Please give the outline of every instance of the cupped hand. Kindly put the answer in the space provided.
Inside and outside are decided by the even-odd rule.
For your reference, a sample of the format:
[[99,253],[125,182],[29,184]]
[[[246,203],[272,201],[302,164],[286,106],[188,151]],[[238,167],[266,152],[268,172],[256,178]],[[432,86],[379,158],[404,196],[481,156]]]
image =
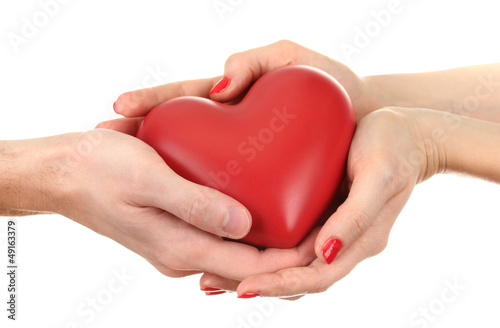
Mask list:
[[117,113],[124,116],[124,118],[100,123],[98,127],[111,129],[135,135],[144,116],[158,104],[167,100],[181,96],[195,96],[209,98],[221,102],[230,102],[239,99],[251,84],[268,71],[284,66],[301,64],[315,67],[324,71],[339,81],[349,94],[355,110],[357,118],[361,118],[374,108],[372,92],[373,87],[368,87],[364,80],[358,76],[345,65],[324,55],[287,40],[283,40],[272,44],[231,55],[226,61],[223,76],[196,80],[176,82],[149,88],[127,92],[119,96],[113,107]]
[[251,217],[242,204],[217,191],[188,181],[175,174],[152,148],[140,140],[116,131],[97,129],[81,134],[71,134],[55,137],[58,148],[68,149],[68,156],[63,157],[59,165],[60,181],[54,182],[63,188],[55,207],[51,211],[64,215],[121,244],[142,256],[155,266],[159,271],[168,276],[179,277],[201,272],[209,272],[232,279],[243,279],[250,275],[298,265],[306,265],[313,260],[315,253],[311,251],[314,237],[309,238],[309,247],[301,247],[288,250],[271,249],[264,251],[239,243],[225,240],[220,237],[240,238],[247,234],[251,225]]
[[422,132],[421,123],[438,114],[431,110],[413,109],[386,108],[371,113],[359,122],[351,145],[347,167],[347,182],[350,189],[346,200],[331,216],[323,226],[316,239],[314,247],[317,258],[308,266],[283,269],[273,273],[264,273],[244,279],[241,283],[208,273],[204,274],[199,282],[202,287],[208,286],[237,291],[239,295],[250,295],[275,296],[296,299],[302,295],[324,291],[337,281],[344,277],[362,260],[380,253],[386,246],[391,228],[408,199],[415,185],[438,172],[441,166],[438,147],[434,147],[432,139]]

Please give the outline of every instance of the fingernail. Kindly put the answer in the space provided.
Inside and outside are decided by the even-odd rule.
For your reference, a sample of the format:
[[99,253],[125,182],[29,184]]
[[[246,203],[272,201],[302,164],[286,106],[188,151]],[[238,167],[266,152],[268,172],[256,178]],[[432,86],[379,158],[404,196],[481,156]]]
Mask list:
[[223,290],[219,290],[221,291],[207,292],[205,294],[206,296],[210,296],[223,294],[227,292]]
[[226,215],[225,220],[223,224],[222,229],[229,237],[233,238],[237,238],[241,237],[248,231],[249,225],[249,218],[245,210],[237,207],[230,207]]
[[200,290],[206,292],[211,292],[219,291],[223,290],[219,288],[207,287],[203,287],[205,288],[201,288]]
[[245,293],[238,296],[238,298],[246,299],[250,298],[254,298],[255,297],[260,296],[260,294],[251,292],[247,292],[249,293]]
[[209,93],[209,95],[216,93],[220,93],[221,92],[225,89],[228,84],[229,80],[227,77],[223,77],[222,79],[218,81],[214,87],[213,87]]
[[340,251],[342,247],[342,243],[339,239],[335,238],[331,238],[324,246],[322,252],[324,258],[328,264],[331,264],[332,262],[336,257]]

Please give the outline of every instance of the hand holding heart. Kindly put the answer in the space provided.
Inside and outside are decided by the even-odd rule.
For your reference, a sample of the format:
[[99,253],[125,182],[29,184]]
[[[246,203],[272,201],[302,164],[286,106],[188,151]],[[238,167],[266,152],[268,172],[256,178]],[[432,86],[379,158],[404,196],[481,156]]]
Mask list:
[[[234,291],[238,286],[238,293],[252,292],[278,296],[293,295],[324,290],[332,283],[346,275],[355,265],[368,256],[376,254],[383,249],[391,226],[409,195],[411,188],[405,189],[406,193],[399,195],[400,190],[394,190],[391,195],[384,184],[390,180],[384,167],[376,164],[382,160],[376,152],[369,152],[370,135],[358,132],[351,149],[348,165],[348,174],[350,193],[346,201],[324,226],[316,240],[314,245],[309,242],[311,237],[316,236],[317,230],[298,247],[303,250],[307,249],[318,257],[309,267],[294,268],[260,276],[256,275],[247,279],[239,286],[239,280],[227,279],[227,276],[207,272],[200,280],[201,287],[215,287]],[[358,118],[373,110],[373,100],[363,81],[344,65],[320,54],[287,41],[283,41],[275,44],[231,56],[226,63],[225,76],[229,77],[229,85],[219,93],[210,94],[211,99],[222,101],[229,101],[238,97],[240,93],[263,74],[273,69],[290,64],[305,64],[317,67],[330,74],[343,84],[351,99]],[[97,127],[108,128],[135,135],[145,115],[154,107],[161,102],[181,96],[194,96],[209,97],[209,92],[221,77],[201,80],[178,82],[148,89],[129,92],[121,95],[115,104],[115,111],[127,117],[102,123]],[[326,263],[323,252],[332,236],[340,239],[344,250],[331,266]],[[378,218],[379,223],[373,228],[372,223]],[[313,279],[307,278],[312,272],[316,272]],[[228,260],[235,262],[238,254]]]
[[356,124],[349,98],[338,82],[322,71],[306,66],[295,65],[276,69],[259,79],[238,104],[231,106],[196,97],[181,97],[161,104],[147,115],[136,136],[153,147],[173,170],[190,181],[213,188],[236,199],[246,206],[252,215],[252,229],[242,240],[253,245],[262,247],[289,248],[296,246],[311,230],[328,207],[343,178],[348,149]]

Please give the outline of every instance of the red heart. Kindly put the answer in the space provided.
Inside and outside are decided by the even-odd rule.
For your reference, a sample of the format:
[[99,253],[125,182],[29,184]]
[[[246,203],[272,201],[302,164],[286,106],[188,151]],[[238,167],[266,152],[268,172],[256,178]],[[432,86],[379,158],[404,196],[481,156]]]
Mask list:
[[241,102],[235,105],[228,105],[198,97],[181,97],[167,101],[159,105],[148,114],[141,126],[137,136],[154,148],[174,171],[188,180],[211,187],[231,196],[245,205],[252,215],[252,229],[243,241],[256,246],[286,248],[295,247],[314,226],[331,201],[343,178],[347,154],[355,127],[355,117],[348,95],[338,82],[327,74],[317,69],[305,66],[287,66],[267,73],[254,84]]

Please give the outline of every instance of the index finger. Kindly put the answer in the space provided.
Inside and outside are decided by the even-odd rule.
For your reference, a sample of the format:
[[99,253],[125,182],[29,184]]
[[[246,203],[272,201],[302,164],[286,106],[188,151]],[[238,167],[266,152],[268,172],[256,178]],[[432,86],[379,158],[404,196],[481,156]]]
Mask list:
[[210,89],[212,88],[214,83],[220,79],[219,77],[208,78],[175,82],[153,87],[131,91],[121,94],[113,105],[115,112],[126,117],[138,117],[145,116],[152,109],[159,104],[167,100],[182,96],[189,96],[208,97]]

